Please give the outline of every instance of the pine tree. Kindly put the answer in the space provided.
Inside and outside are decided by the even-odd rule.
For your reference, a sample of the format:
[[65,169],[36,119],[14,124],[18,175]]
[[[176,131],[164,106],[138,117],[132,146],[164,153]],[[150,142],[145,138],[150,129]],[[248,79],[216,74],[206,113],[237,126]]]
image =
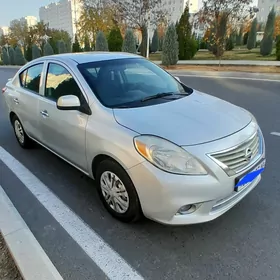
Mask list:
[[26,60],[28,61],[32,61],[32,48],[30,44],[28,44],[25,50],[25,51],[24,55]]
[[100,30],[97,34],[96,38],[96,42],[95,49],[97,51],[109,51],[108,47],[108,43],[104,33],[101,31]]
[[10,47],[8,50],[10,59],[10,63],[11,65],[15,65],[15,52],[13,47]]
[[147,29],[145,25],[143,28],[142,26],[142,40],[140,46],[140,52],[142,56],[146,57],[147,53],[147,38],[148,34],[147,33]]
[[280,38],[278,38],[276,46],[276,60],[280,61]]
[[58,50],[59,54],[62,54],[67,52],[66,47],[66,46],[63,40],[60,40],[58,43]]
[[22,52],[22,50],[20,46],[17,46],[15,49],[15,64],[21,66],[25,64],[26,62],[26,61]]
[[75,40],[72,46],[72,52],[74,53],[81,52],[82,51],[80,45],[77,35],[75,35]]
[[43,49],[44,56],[46,56],[53,55],[54,53],[52,46],[47,42],[44,44],[44,51]]
[[166,66],[172,65],[176,65],[178,61],[179,50],[178,37],[176,30],[175,25],[172,23],[167,29],[163,44],[162,60],[162,64]]
[[123,40],[120,30],[118,27],[116,27],[110,31],[108,38],[108,42],[109,50],[112,51],[120,51],[122,50]]
[[260,52],[262,56],[266,56],[271,54],[273,47],[273,42],[275,23],[275,13],[274,8],[270,11],[266,24],[264,34],[262,41],[261,40]]
[[240,28],[239,32],[236,38],[236,45],[238,46],[242,46],[243,44],[243,24]]
[[232,35],[230,35],[226,40],[226,49],[225,47],[226,51],[230,51],[234,49],[234,44]]
[[84,51],[87,52],[91,51],[90,43],[88,35],[85,36],[84,47]]
[[187,4],[184,11],[179,21],[176,25],[177,35],[178,33],[179,53],[179,59],[182,60],[188,60],[192,58],[196,52],[196,50],[197,44],[194,43],[194,39],[193,39],[191,31],[192,31],[192,27],[189,21],[189,8]]
[[256,44],[257,31],[257,27],[258,21],[257,23],[257,18],[255,18],[252,23],[248,38],[247,45],[247,49],[250,50],[254,48],[255,48]]
[[134,34],[132,30],[131,29],[127,29],[125,35],[122,47],[122,51],[124,52],[131,53],[136,53],[136,43]]
[[32,47],[32,58],[33,60],[41,57],[41,52],[38,46],[34,44]]
[[152,40],[151,48],[151,52],[157,52],[159,49],[159,40],[158,31],[159,30],[155,29]]
[[6,65],[10,65],[10,59],[9,54],[6,48],[4,46],[2,50],[2,54],[3,64]]
[[55,54],[58,54],[59,52],[59,41],[55,40],[53,39],[55,38],[50,38],[49,41],[48,41],[53,50],[54,55]]

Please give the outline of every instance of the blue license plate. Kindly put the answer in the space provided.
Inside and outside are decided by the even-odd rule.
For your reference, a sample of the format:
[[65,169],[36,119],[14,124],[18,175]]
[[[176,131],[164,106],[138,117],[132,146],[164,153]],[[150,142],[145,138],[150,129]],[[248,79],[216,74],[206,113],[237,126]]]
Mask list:
[[264,160],[260,163],[250,171],[244,176],[239,179],[236,184],[234,190],[238,192],[239,191],[245,188],[249,185],[264,171],[265,167],[265,160]]

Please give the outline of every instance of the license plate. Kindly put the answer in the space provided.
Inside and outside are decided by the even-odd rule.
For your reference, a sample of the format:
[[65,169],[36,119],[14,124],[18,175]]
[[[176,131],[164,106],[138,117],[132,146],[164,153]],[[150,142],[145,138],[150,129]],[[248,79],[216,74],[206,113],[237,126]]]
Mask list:
[[264,159],[263,161],[256,166],[244,176],[241,177],[236,179],[236,184],[234,190],[237,192],[242,190],[248,186],[264,171],[266,162]]

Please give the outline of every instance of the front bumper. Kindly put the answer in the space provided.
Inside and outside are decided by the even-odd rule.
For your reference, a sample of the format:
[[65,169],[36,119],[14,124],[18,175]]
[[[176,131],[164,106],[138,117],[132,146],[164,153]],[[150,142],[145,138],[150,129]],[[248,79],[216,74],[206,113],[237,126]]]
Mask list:
[[[225,213],[235,205],[257,186],[261,179],[261,174],[257,177],[245,188],[239,192],[234,192],[235,180],[240,174],[233,176],[228,176],[225,171],[212,160],[207,154],[218,149],[223,149],[237,143],[241,142],[249,136],[254,131],[253,127],[247,127],[246,129],[231,136],[215,142],[187,148],[187,150],[197,157],[206,167],[208,171],[208,175],[204,176],[191,176],[171,174],[160,170],[148,162],[144,162],[128,170],[130,176],[135,186],[138,193],[144,215],[148,218],[164,224],[175,225],[181,225],[201,223],[213,220]],[[196,205],[196,211],[188,214],[178,214],[178,210],[185,205]],[[264,151],[260,158],[256,163],[257,166],[265,157]],[[245,172],[251,169],[251,165]]]

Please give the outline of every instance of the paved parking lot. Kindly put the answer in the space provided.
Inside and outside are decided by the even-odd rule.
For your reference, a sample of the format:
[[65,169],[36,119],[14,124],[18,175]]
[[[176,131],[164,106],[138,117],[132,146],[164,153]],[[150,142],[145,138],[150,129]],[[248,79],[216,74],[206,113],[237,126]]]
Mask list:
[[[21,149],[17,143],[7,116],[2,96],[0,94],[0,184],[11,200],[64,279],[109,279],[156,279],[216,279],[236,279],[240,280],[259,279],[279,280],[280,270],[280,174],[279,170],[280,156],[280,80],[271,82],[268,76],[263,81],[247,79],[245,74],[239,79],[191,76],[181,72],[181,80],[190,86],[241,106],[251,111],[256,117],[263,131],[266,142],[267,166],[261,184],[235,207],[218,219],[210,223],[192,226],[172,227],[165,226],[146,220],[138,224],[129,225],[120,223],[109,216],[100,203],[94,186],[94,182],[40,146],[28,151]],[[0,69],[0,87],[4,86],[6,80],[14,74],[16,70]]]

